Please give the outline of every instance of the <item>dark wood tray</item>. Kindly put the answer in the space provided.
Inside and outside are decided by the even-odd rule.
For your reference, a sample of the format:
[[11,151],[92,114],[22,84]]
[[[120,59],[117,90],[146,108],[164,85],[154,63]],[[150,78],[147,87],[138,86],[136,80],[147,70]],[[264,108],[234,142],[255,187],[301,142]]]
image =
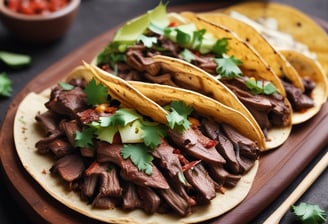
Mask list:
[[[13,133],[13,124],[16,111],[19,104],[26,94],[32,91],[38,92],[56,83],[72,70],[76,66],[81,64],[82,60],[86,61],[90,61],[109,41],[113,37],[116,27],[95,38],[80,48],[71,53],[38,75],[32,80],[26,86],[13,100],[6,114],[1,128],[0,137],[0,146],[1,144],[0,156],[2,168],[7,186],[17,201],[32,220],[36,223],[70,223],[74,224],[83,223],[101,223],[82,215],[68,208],[47,194],[39,185],[25,170],[22,166],[17,156],[14,144]],[[326,126],[328,123],[328,103],[325,103],[321,111],[314,118],[303,124],[293,127],[292,133],[284,145],[277,149],[263,154],[260,159],[260,166],[253,186],[246,199],[238,206],[224,215],[212,220],[211,223],[246,223],[251,220],[279,196],[288,186],[324,148],[328,143],[328,130]],[[212,4],[195,4],[172,8],[171,11],[189,10],[200,11],[213,9],[222,6],[222,3],[214,3]],[[318,20],[323,26],[328,27],[326,22]]]

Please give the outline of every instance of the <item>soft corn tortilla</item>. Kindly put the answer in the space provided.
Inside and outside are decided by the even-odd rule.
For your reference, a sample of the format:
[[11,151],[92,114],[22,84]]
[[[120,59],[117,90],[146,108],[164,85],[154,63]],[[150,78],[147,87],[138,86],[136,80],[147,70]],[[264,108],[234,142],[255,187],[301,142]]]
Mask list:
[[246,23],[219,12],[211,12],[207,13],[198,14],[199,17],[212,22],[219,26],[223,26],[234,32],[245,41],[255,48],[256,51],[261,55],[263,59],[269,63],[275,73],[282,79],[286,77],[294,86],[299,88],[304,93],[304,86],[301,78],[308,77],[317,84],[313,92],[312,97],[315,103],[315,107],[306,110],[301,112],[297,111],[293,111],[292,124],[298,124],[306,121],[313,117],[320,109],[323,103],[327,98],[327,79],[320,64],[317,62],[296,51],[290,50],[277,50],[254,28]]
[[[292,123],[284,127],[277,127],[269,129],[267,134],[268,136],[268,140],[266,140],[262,131],[257,122],[249,111],[239,100],[233,92],[217,79],[203,70],[189,63],[182,60],[164,56],[154,56],[154,61],[161,64],[161,70],[172,72],[174,73],[174,79],[183,86],[187,86],[191,90],[198,92],[211,98],[240,112],[247,117],[247,118],[253,126],[257,135],[257,139],[262,139],[262,142],[259,142],[259,146],[263,151],[272,149],[278,147],[286,141],[291,131],[292,127]],[[152,95],[145,94],[145,92],[141,89],[137,88],[148,97],[154,100]],[[155,95],[157,92],[151,91],[148,93]],[[290,106],[290,104],[285,97],[285,103]],[[292,120],[292,115],[290,115],[289,120]]]
[[197,16],[210,22],[214,23],[219,26],[225,27],[235,33],[243,40],[250,44],[270,66],[276,75],[281,78],[287,77],[297,87],[304,91],[304,87],[302,81],[294,67],[289,63],[277,49],[274,49],[272,45],[258,32],[254,28],[239,20],[231,17],[225,14],[218,12],[209,12],[197,14]]
[[[53,177],[49,171],[54,162],[50,158],[43,155],[39,155],[35,147],[35,143],[43,137],[43,135],[37,126],[34,118],[37,113],[41,113],[46,111],[44,104],[49,98],[50,88],[40,93],[29,93],[23,100],[18,107],[14,123],[14,136],[15,144],[18,156],[23,166],[34,179],[53,197],[71,209],[91,218],[108,223],[138,223],[142,224],[149,223],[172,223],[172,224],[201,222],[221,215],[238,205],[247,195],[250,190],[258,169],[258,161],[256,161],[253,168],[245,175],[241,178],[236,187],[229,189],[223,194],[217,193],[216,198],[212,200],[210,205],[196,207],[192,215],[185,217],[169,214],[158,214],[148,215],[140,210],[134,210],[129,212],[118,209],[105,210],[101,209],[94,209],[84,201],[81,200],[78,194],[67,189],[65,184]],[[79,68],[69,76],[82,76],[91,77],[89,72],[83,69]],[[147,108],[149,103],[142,101],[138,108],[143,107]],[[206,102],[197,101],[197,105],[204,105],[203,108],[206,109]],[[226,110],[217,109],[217,113],[221,114]],[[126,94],[130,91],[125,89],[124,84],[122,87]],[[232,110],[229,115],[232,117],[235,116]],[[137,103],[140,98],[133,98]],[[86,67],[90,72],[90,67]],[[159,109],[158,113],[162,113]],[[237,122],[243,123],[241,120]],[[106,80],[110,79],[105,77]]]
[[316,87],[312,90],[311,97],[315,103],[314,107],[308,109],[303,112],[294,112],[292,117],[293,121],[293,124],[299,124],[303,122],[308,120],[317,114],[320,110],[323,104],[326,102],[328,94],[328,85],[327,78],[324,74],[320,65],[315,61],[298,52],[290,50],[282,50],[281,52],[299,73],[300,77],[309,78],[316,83]]
[[224,10],[224,13],[229,14],[234,11],[236,11],[254,20],[261,18],[273,18],[277,21],[279,26],[278,30],[285,33],[289,34],[296,40],[308,46],[310,51],[316,54],[319,62],[323,67],[326,76],[328,76],[328,56],[327,58],[328,50],[328,37],[326,32],[311,18],[302,12],[292,7],[285,5],[277,3],[268,2],[246,2],[231,6]]
[[190,12],[182,12],[181,15],[189,21],[195,24],[197,28],[206,30],[210,33],[217,39],[228,38],[228,47],[229,49],[227,53],[229,56],[233,56],[238,59],[242,61],[242,65],[240,67],[242,71],[244,76],[253,77],[256,79],[269,81],[274,84],[277,90],[282,96],[286,96],[286,94],[282,84],[279,79],[270,66],[253,47],[245,41],[243,41],[240,37],[230,30],[212,23],[197,16],[197,14]]

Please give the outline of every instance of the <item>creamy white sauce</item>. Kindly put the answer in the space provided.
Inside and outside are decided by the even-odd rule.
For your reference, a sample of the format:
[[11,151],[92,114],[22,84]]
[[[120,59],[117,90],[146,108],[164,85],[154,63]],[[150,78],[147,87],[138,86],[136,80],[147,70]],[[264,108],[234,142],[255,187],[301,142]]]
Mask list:
[[234,11],[230,13],[230,16],[243,22],[251,26],[264,36],[265,39],[275,48],[279,50],[294,50],[303,54],[310,58],[315,59],[317,58],[315,53],[311,52],[306,45],[295,40],[290,34],[284,33],[278,30],[278,23],[276,19],[272,18],[261,18],[256,21],[253,20],[244,15]]

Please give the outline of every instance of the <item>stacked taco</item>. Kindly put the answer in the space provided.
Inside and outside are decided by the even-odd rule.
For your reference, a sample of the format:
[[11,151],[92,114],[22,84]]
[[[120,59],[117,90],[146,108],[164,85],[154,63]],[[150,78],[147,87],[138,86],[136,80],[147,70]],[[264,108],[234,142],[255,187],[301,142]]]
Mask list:
[[[287,98],[285,89],[281,81],[269,65],[254,48],[230,30],[208,22],[191,13],[167,13],[165,6],[161,3],[158,7],[144,15],[130,21],[120,28],[113,39],[93,61],[99,67],[117,75],[123,79],[168,85],[197,91],[235,109],[242,111],[254,125],[258,126],[266,140],[265,149],[276,148],[285,142],[290,133],[292,125],[292,108]],[[181,69],[173,75],[168,73],[170,69]]]
[[98,220],[111,223],[187,223],[200,222],[221,215],[236,206],[245,198],[253,183],[258,167],[258,158],[263,140],[252,123],[243,114],[212,99],[193,91],[162,85],[158,85],[155,93],[152,85],[139,82],[129,83],[92,65],[84,64],[73,70],[66,79],[54,87],[39,93],[31,93],[25,97],[18,108],[15,121],[14,136],[17,152],[24,167],[48,193],[69,207],[85,215]]
[[[298,124],[307,121],[320,111],[322,105],[326,102],[328,93],[326,71],[327,62],[324,56],[328,51],[325,47],[324,43],[328,43],[328,37],[325,31],[314,22],[310,18],[299,11],[290,7],[276,3],[269,3],[249,2],[232,6],[224,10],[219,10],[198,14],[198,16],[205,20],[230,29],[259,52],[263,59],[268,62],[274,71],[280,78],[287,92],[287,96],[293,107],[293,124]],[[316,34],[308,37],[309,33]]]

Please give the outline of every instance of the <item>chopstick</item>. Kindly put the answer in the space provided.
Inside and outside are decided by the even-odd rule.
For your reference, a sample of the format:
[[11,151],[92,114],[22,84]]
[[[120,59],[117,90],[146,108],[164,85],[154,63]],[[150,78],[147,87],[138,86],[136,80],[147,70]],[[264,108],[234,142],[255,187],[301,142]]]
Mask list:
[[320,160],[312,169],[306,176],[302,181],[294,190],[282,204],[265,220],[263,224],[278,224],[284,215],[290,208],[303,194],[312,184],[327,167],[328,165],[328,152],[326,152],[326,153]]

